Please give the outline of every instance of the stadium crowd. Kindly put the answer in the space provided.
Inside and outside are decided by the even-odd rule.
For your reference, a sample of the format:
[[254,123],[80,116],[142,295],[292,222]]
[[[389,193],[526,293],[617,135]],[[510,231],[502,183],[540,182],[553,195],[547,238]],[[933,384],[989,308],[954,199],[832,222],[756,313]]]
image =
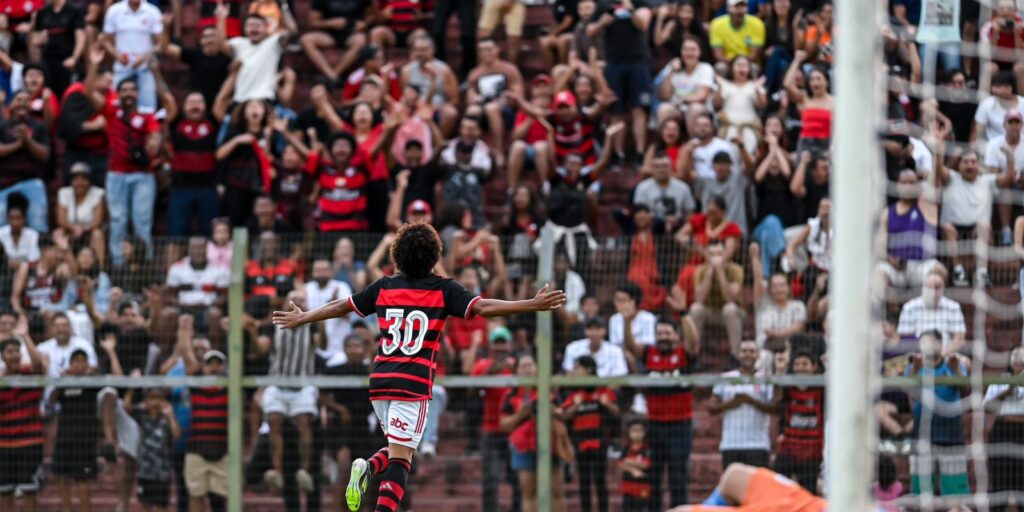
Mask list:
[[[245,259],[245,374],[284,377],[368,375],[379,335],[377,322],[352,317],[290,331],[274,330],[269,313],[291,301],[309,309],[343,297],[392,272],[387,247],[403,222],[433,223],[447,247],[437,272],[486,297],[521,299],[535,292],[541,231],[549,228],[557,244],[552,280],[570,299],[554,316],[555,367],[575,376],[672,375],[723,370],[726,377],[824,372],[831,248],[832,4],[827,0],[322,0],[180,1],[0,0],[0,341],[4,375],[224,375],[232,228],[248,228],[251,252]],[[892,0],[882,37],[889,90],[884,150],[889,200],[879,219],[879,266],[864,272],[876,279],[888,375],[965,375],[974,363],[972,349],[958,289],[1006,283],[1007,262],[977,263],[972,242],[1024,253],[1024,218],[1020,214],[1024,66],[1007,53],[1024,44],[1024,21],[1014,0],[1000,0],[981,24],[977,0],[959,1],[962,43],[917,42],[922,0]],[[117,508],[223,510],[228,486],[226,388],[127,389],[121,388],[0,388],[0,510],[11,510],[15,497],[33,507],[43,481],[58,488],[62,510],[90,510],[90,490],[101,471],[117,471]],[[554,399],[556,465],[574,484],[582,510],[660,510],[704,497],[688,495],[696,417],[720,416],[721,469],[734,462],[771,467],[817,493],[825,440],[824,388],[723,384],[713,388],[562,389]],[[383,442],[365,390],[270,387],[246,390],[246,480],[283,496],[287,510],[320,510],[321,492],[354,457],[368,455]],[[877,406],[882,440],[877,498],[888,501],[908,493],[970,494],[962,390],[941,386],[886,390]],[[499,510],[499,486],[510,483],[513,511],[537,506],[535,389],[448,390],[435,384],[420,457],[437,456],[444,414],[460,417],[450,432],[482,459],[481,511]],[[535,318],[450,319],[437,374],[535,376]],[[1024,393],[1016,386],[992,385],[984,399],[995,419],[989,441],[1024,445]],[[991,491],[1024,491],[1024,460],[989,456]],[[939,83],[925,100],[923,82],[932,47]],[[565,478],[552,481],[556,510],[568,510]],[[1016,348],[999,365],[1024,373],[1024,351]],[[973,45],[991,45],[993,59],[979,62]]]

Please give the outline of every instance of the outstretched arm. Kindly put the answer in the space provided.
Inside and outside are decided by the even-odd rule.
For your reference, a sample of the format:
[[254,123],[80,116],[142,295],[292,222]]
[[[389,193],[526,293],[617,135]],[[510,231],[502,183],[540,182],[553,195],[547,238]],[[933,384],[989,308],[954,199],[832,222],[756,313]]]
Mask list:
[[510,316],[516,314],[551,310],[561,307],[566,301],[566,293],[561,290],[548,291],[549,285],[545,284],[532,299],[516,301],[509,301],[494,299],[481,299],[474,302],[472,308],[473,314],[486,317],[503,316]]
[[274,324],[284,328],[293,329],[301,326],[307,324],[325,321],[332,318],[337,318],[345,316],[354,311],[351,301],[347,298],[334,300],[312,310],[304,311],[293,302],[289,302],[289,310],[285,311],[274,311],[272,320]]

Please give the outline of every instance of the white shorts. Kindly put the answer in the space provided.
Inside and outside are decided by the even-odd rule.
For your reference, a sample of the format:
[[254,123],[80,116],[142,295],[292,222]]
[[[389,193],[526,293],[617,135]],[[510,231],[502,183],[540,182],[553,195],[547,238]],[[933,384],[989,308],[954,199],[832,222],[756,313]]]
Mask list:
[[416,449],[421,441],[427,421],[428,400],[412,401],[377,400],[371,402],[388,442]]
[[262,392],[262,407],[265,415],[280,414],[292,418],[305,414],[316,416],[319,412],[317,387],[311,386],[305,386],[298,390],[273,386],[269,386]]

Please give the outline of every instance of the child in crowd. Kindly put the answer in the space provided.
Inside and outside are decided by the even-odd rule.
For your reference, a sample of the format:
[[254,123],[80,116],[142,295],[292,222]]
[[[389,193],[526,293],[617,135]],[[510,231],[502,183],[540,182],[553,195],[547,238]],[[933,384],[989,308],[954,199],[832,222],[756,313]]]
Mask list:
[[628,447],[619,462],[619,466],[622,470],[622,482],[620,486],[623,497],[622,512],[646,512],[650,509],[651,495],[651,486],[649,476],[647,472],[651,466],[651,454],[646,442],[646,426],[642,419],[634,419],[627,425]]
[[897,512],[901,509],[895,502],[904,492],[904,487],[902,483],[898,478],[897,470],[892,457],[885,455],[880,455],[878,460],[877,475],[877,480],[873,486],[873,495],[875,500],[884,511],[889,512]]
[[[824,441],[825,388],[820,386],[811,387],[785,387],[776,392],[776,407],[781,415],[782,425],[782,433],[774,468],[779,473],[797,482],[806,489],[813,492],[816,488],[817,478],[821,467]],[[791,360],[790,373],[798,375],[811,375],[819,372],[819,360],[811,353],[804,350],[794,350]]]
[[[97,443],[100,433],[97,406],[97,388],[85,388],[69,387],[55,389],[50,396],[50,401],[59,405],[58,422],[58,432],[55,449],[53,455],[52,472],[59,480],[59,490],[62,512],[69,512],[73,511],[71,497],[72,487],[77,487],[79,500],[76,512],[91,512],[91,487],[97,476],[96,458],[97,454]],[[71,353],[65,376],[87,376],[90,368],[87,353],[80,348]]]
[[[617,417],[619,413],[615,392],[607,388],[592,388],[573,391],[562,404],[565,417],[570,421],[570,431],[575,447],[580,486],[581,509],[586,512],[591,510],[592,498],[591,489],[593,485],[597,495],[598,510],[602,512],[608,511],[606,426],[611,423],[607,419]],[[594,358],[587,354],[576,359],[572,375],[577,376],[596,376],[597,364]]]
[[[170,455],[170,444],[179,437],[181,432],[172,408],[167,399],[167,392],[160,388],[150,388],[145,391],[144,399],[134,412],[141,434],[138,452],[137,496],[145,511],[166,511],[170,503],[170,482],[172,463]],[[131,392],[125,399],[126,407],[130,406]]]

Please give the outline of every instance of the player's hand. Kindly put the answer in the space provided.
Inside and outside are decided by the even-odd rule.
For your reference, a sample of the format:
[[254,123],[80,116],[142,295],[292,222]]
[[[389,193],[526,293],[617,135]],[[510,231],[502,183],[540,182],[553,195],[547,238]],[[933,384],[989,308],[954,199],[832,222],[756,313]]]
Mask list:
[[305,314],[302,309],[297,306],[294,302],[289,302],[290,311],[273,311],[272,323],[283,328],[292,329],[300,326],[305,323],[304,318]]
[[538,292],[533,299],[533,301],[538,311],[546,311],[556,309],[564,305],[567,299],[566,293],[562,290],[548,291],[550,286],[547,282]]

